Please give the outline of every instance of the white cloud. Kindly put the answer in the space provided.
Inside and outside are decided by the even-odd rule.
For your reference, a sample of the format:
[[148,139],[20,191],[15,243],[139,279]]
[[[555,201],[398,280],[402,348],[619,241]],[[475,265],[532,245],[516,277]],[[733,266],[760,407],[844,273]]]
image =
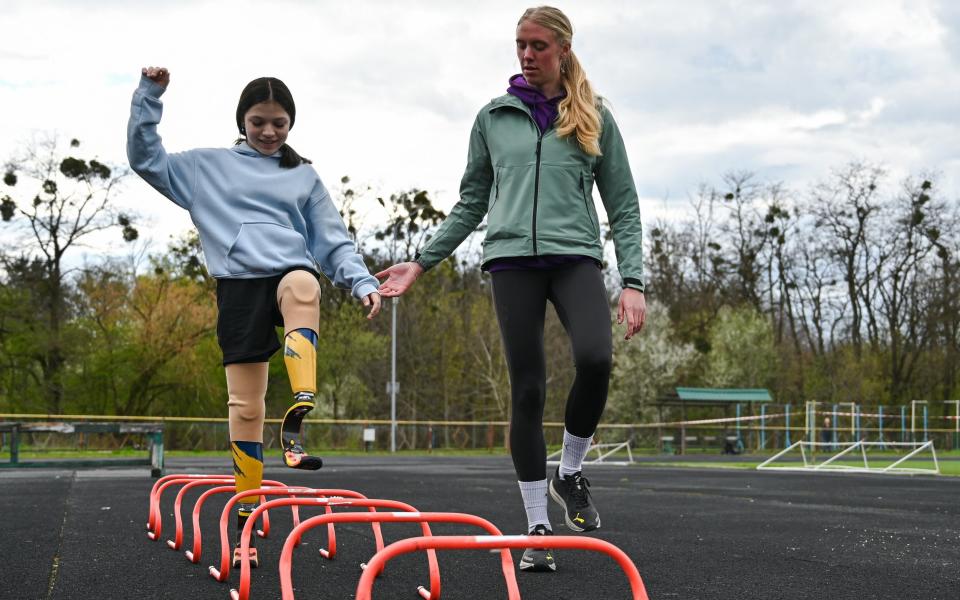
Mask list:
[[[299,113],[289,142],[311,160],[331,188],[346,173],[358,184],[372,184],[385,194],[415,186],[433,191],[441,208],[448,209],[456,199],[470,124],[479,107],[505,90],[507,77],[516,71],[512,27],[528,2],[305,2],[122,2],[118,0],[35,2],[9,0],[0,9],[5,34],[0,45],[0,103],[7,117],[0,141],[0,160],[5,159],[35,130],[53,130],[83,140],[83,148],[114,164],[125,163],[125,128],[130,96],[142,65],[163,64],[173,72],[160,131],[169,150],[228,144],[236,137],[233,112],[240,89],[252,78],[268,74],[283,78],[295,95]],[[847,161],[861,158],[888,165],[894,174],[940,169],[948,195],[958,197],[956,97],[960,97],[960,14],[952,2],[879,0],[832,2],[645,1],[599,0],[565,6],[576,28],[574,46],[597,89],[611,100],[630,153],[646,214],[677,215],[700,180],[716,181],[726,169],[749,169],[800,189]],[[138,181],[129,181],[122,201],[145,216],[158,243],[190,226],[188,216]]]

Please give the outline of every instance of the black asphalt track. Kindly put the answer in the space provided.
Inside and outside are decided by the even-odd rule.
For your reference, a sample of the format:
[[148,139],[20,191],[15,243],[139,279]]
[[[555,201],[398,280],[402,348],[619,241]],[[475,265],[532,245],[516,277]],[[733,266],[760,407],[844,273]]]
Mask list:
[[[830,598],[950,599],[960,599],[960,478],[839,474],[806,474],[676,468],[597,466],[586,470],[604,527],[593,534],[622,548],[636,562],[651,599]],[[240,575],[233,571],[230,586],[216,582],[206,574],[218,551],[215,526],[225,495],[203,512],[204,558],[195,566],[163,543],[148,540],[145,530],[151,479],[146,468],[121,470],[0,470],[0,599],[31,599],[228,598]],[[424,511],[470,512],[489,519],[505,533],[523,533],[525,521],[511,461],[506,457],[334,457],[319,472],[305,473],[267,464],[266,476],[291,484],[354,489],[368,496],[402,500]],[[337,525],[338,556],[329,562],[316,553],[326,536],[316,528],[294,555],[294,579],[298,599],[353,598],[360,564],[375,548],[369,525]],[[517,573],[523,599],[629,598],[627,581],[615,563],[604,555],[568,550],[557,552],[558,572],[550,574]],[[448,551],[440,554],[443,599],[505,598],[497,555],[482,551]],[[252,598],[279,599],[278,555],[291,523],[287,509],[274,512],[271,537],[258,541],[263,567],[253,572]],[[374,598],[416,598],[415,586],[427,583],[425,557],[409,555],[393,561],[374,589]],[[226,472],[226,458],[167,460],[167,472]],[[420,534],[415,524],[384,524],[386,542]],[[163,499],[163,538],[173,536],[172,492]],[[477,531],[463,526],[437,524],[433,533],[465,535]],[[565,533],[558,506],[550,506],[557,533]]]

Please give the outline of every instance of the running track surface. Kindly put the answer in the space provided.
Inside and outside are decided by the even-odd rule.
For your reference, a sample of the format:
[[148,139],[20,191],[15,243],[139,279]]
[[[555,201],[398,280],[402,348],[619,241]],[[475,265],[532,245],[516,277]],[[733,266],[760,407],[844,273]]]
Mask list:
[[[747,470],[595,466],[585,469],[604,526],[592,534],[622,548],[636,563],[651,599],[950,599],[960,599],[960,477],[772,473]],[[151,480],[147,469],[0,470],[0,599],[187,599],[228,598],[228,588],[236,586],[240,574],[233,569],[229,586],[210,579],[206,567],[218,558],[217,518],[226,496],[211,502],[203,514],[204,557],[199,566],[145,534]],[[487,518],[507,534],[523,533],[525,520],[512,466],[508,457],[358,457],[331,457],[320,472],[303,473],[268,464],[264,476],[294,485],[353,489],[370,497],[402,500],[424,511],[468,512]],[[360,564],[375,548],[369,524],[337,525],[338,557],[328,562],[315,552],[324,542],[324,529],[314,529],[294,555],[294,581],[298,598],[353,598]],[[523,599],[629,598],[627,582],[618,567],[605,555],[569,550],[556,553],[558,572],[549,574],[517,573]],[[506,598],[497,556],[486,551],[447,551],[439,554],[444,599]],[[263,567],[253,572],[252,599],[279,599],[278,555],[291,524],[289,509],[273,511],[271,538],[257,540]],[[408,555],[392,561],[374,589],[374,598],[415,598],[415,586],[427,583],[424,555]],[[221,459],[168,459],[166,472],[228,473],[227,454]],[[386,542],[420,534],[417,524],[383,524]],[[173,537],[172,494],[168,490],[163,503],[163,539]],[[465,526],[436,524],[434,534],[472,534]],[[550,503],[555,532],[567,534],[557,505]],[[198,491],[184,505],[191,507]]]

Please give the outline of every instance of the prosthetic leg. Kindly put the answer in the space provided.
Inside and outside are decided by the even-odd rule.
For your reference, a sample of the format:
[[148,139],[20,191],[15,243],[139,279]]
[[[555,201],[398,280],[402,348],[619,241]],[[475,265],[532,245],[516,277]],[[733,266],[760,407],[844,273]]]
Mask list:
[[[263,472],[262,438],[265,409],[264,403],[268,374],[268,362],[256,363],[242,363],[227,365],[226,370],[229,399],[228,403],[231,446],[236,489],[238,493],[261,487]],[[241,559],[239,545],[240,535],[250,515],[256,508],[259,500],[257,496],[242,497],[238,505],[237,532],[237,546],[234,551],[233,566],[239,568]],[[253,547],[255,536],[250,541],[249,558],[252,567],[259,566],[257,550]]]
[[286,335],[284,360],[294,393],[294,403],[287,411],[282,422],[281,435],[284,451],[283,460],[287,467],[309,470],[316,470],[322,468],[322,460],[318,457],[307,455],[300,441],[303,417],[315,407],[316,381],[316,355],[317,333],[308,329],[298,329]]
[[[230,444],[233,455],[233,462],[237,494],[252,489],[259,488],[262,481],[263,467],[262,443],[237,441]],[[233,556],[233,568],[239,568],[241,563],[240,546],[241,533],[248,519],[257,506],[259,496],[248,496],[240,499],[238,504],[237,541]],[[251,566],[255,568],[259,566],[257,549],[253,546],[256,535],[250,537],[249,559]]]
[[322,460],[318,457],[308,455],[303,447],[301,433],[303,418],[314,408],[317,389],[316,376],[316,348],[318,339],[320,287],[316,279],[310,272],[300,270],[289,273],[281,279],[277,291],[279,307],[284,319],[285,332],[284,359],[295,401],[286,412],[281,427],[281,437],[284,451],[283,458],[285,465],[292,468],[307,470],[316,470],[322,467]]

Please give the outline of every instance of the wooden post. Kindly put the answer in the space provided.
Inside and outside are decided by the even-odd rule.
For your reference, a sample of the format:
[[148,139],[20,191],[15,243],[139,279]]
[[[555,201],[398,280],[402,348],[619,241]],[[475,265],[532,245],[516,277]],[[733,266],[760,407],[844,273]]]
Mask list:
[[686,445],[685,424],[686,418],[685,409],[685,405],[682,398],[680,399],[681,407],[681,413],[680,454],[684,456],[686,449]]

